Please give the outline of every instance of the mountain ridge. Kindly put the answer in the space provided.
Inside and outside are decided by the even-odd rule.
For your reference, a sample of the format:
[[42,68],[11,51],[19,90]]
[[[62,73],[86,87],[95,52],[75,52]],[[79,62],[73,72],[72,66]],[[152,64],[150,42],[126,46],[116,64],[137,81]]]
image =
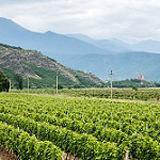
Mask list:
[[[55,55],[63,53],[64,54],[73,54],[78,52],[79,54],[88,53],[106,53],[106,50],[104,50],[93,45],[77,39],[75,38],[67,37],[66,35],[60,34],[53,32],[50,31],[43,33],[29,31],[28,29],[25,30],[22,26],[22,29],[20,29],[20,25],[17,24],[10,20],[11,26],[7,27],[8,21],[9,21],[7,18],[5,26],[6,24],[6,27],[3,26],[1,22],[1,18],[0,21],[0,31],[7,30],[7,32],[1,32],[0,36],[0,40],[3,44],[4,43],[15,46],[19,45],[20,46],[24,48],[38,49],[39,50],[45,53],[49,56],[51,56],[52,53],[52,57]],[[13,25],[14,31],[11,29]],[[30,41],[32,38],[32,42]],[[17,31],[16,29],[17,26]],[[70,50],[68,49],[71,48]]]
[[15,82],[16,75],[18,75],[22,76],[25,81],[26,81],[28,77],[30,78],[32,85],[32,87],[49,87],[53,86],[54,83],[55,85],[55,78],[57,74],[59,77],[60,85],[64,87],[72,87],[77,86],[82,87],[99,86],[103,84],[103,81],[98,78],[92,74],[90,73],[85,73],[81,71],[78,71],[67,68],[56,61],[46,56],[41,54],[41,52],[29,50],[25,50],[21,48],[8,46],[9,45],[0,44],[0,67],[3,72],[11,79]]
[[[28,30],[23,30],[25,28],[22,28],[22,31],[13,32],[11,31],[7,33],[1,32],[0,37],[0,42],[13,45],[15,46],[19,46],[23,48],[29,48],[34,50],[38,50],[45,54],[45,55],[55,59],[69,67],[75,69],[87,71],[95,74],[101,78],[106,79],[106,72],[108,72],[112,69],[114,72],[118,73],[117,79],[122,80],[128,78],[134,78],[138,74],[143,74],[149,80],[157,81],[160,80],[159,69],[158,70],[159,64],[158,60],[160,62],[158,51],[155,56],[155,52],[148,52],[147,50],[151,51],[157,49],[152,45],[150,45],[150,40],[143,46],[136,46],[141,43],[135,44],[129,44],[124,42],[120,40],[114,39],[94,40],[88,36],[82,35],[77,35],[82,37],[81,39],[70,37],[74,35],[68,35],[60,34],[49,31],[44,33],[32,32]],[[0,31],[1,31],[8,26],[2,26],[0,19]],[[157,48],[158,49],[160,45],[157,40]],[[12,21],[12,23],[17,24]]]

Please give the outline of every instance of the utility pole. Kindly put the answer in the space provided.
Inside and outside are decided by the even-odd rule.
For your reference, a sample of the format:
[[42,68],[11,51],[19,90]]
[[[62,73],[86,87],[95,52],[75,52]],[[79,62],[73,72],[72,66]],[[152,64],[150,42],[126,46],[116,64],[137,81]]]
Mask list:
[[27,84],[28,92],[29,94],[30,84],[29,74],[27,78]]
[[[29,95],[30,85],[29,73],[28,71],[27,80],[27,85],[28,93]],[[29,52],[28,54],[27,61],[30,62],[29,57]]]
[[111,69],[110,78],[110,83],[111,95],[111,101],[113,97],[113,71]]
[[9,90],[11,93],[12,87],[12,82],[10,78],[9,83]]
[[57,73],[56,78],[56,94],[58,94],[59,81],[59,78]]

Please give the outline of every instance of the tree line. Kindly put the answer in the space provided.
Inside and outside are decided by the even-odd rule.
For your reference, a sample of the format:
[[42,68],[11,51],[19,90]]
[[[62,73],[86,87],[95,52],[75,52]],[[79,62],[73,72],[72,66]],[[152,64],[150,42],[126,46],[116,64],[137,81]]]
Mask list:
[[11,84],[11,81],[4,75],[2,71],[0,71],[0,92],[9,92],[9,89],[13,87],[10,85],[14,85],[15,88],[21,90],[23,89],[23,80],[22,76],[18,75],[19,74],[15,75],[14,80],[15,78],[15,83],[13,84]]

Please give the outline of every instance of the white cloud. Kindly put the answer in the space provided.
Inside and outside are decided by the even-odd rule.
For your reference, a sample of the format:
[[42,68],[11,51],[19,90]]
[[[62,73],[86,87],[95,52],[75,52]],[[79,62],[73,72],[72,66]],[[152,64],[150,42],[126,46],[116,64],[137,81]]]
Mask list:
[[119,38],[127,40],[132,39],[147,39],[145,38],[160,39],[160,22],[159,18],[160,12],[160,0],[94,0],[90,1],[82,0],[38,0],[40,1],[32,0],[28,0],[24,1],[18,0],[13,1],[9,0],[4,1],[0,0],[0,16],[10,18],[27,28],[34,31],[45,31],[50,30],[63,33],[80,33],[87,34],[94,37],[104,38],[113,37]]

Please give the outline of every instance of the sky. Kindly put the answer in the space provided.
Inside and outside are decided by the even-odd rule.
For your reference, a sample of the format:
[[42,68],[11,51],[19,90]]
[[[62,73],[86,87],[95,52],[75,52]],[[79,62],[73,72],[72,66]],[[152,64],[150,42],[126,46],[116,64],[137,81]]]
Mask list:
[[151,39],[160,40],[160,0],[87,0],[24,0],[26,1],[18,0],[0,0],[0,16],[2,17],[9,18],[13,20],[24,27],[33,31],[40,32],[45,32],[49,30],[55,32],[68,34],[75,33],[80,33],[85,34],[98,39],[116,38],[121,39],[127,41],[135,41],[140,40]]

